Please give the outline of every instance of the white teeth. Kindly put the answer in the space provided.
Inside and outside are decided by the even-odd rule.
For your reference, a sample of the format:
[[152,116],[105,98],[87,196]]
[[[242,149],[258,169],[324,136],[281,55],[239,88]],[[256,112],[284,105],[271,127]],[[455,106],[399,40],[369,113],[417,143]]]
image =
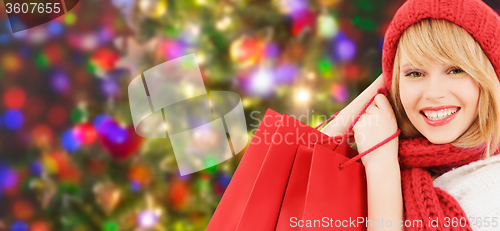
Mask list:
[[458,109],[459,108],[455,108],[453,109],[443,109],[435,111],[431,111],[429,110],[423,111],[426,117],[431,120],[440,120],[445,118],[455,113]]

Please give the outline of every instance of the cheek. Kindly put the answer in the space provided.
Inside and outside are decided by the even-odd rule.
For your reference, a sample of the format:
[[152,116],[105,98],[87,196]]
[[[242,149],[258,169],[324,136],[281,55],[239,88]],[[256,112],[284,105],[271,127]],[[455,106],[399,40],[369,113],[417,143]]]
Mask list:
[[479,87],[476,82],[472,77],[468,77],[468,78],[461,79],[461,81],[455,81],[450,89],[453,89],[454,93],[457,97],[459,97],[463,104],[469,108],[470,108],[470,112],[477,115],[478,107],[479,96],[480,92]]
[[400,95],[401,101],[406,113],[409,117],[411,116],[409,112],[415,111],[419,96],[418,90],[416,85],[403,80],[400,83]]

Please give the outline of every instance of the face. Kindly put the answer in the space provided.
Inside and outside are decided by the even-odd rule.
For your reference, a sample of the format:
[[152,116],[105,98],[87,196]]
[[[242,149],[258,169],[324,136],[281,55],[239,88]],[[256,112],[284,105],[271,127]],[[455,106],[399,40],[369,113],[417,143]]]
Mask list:
[[401,54],[400,61],[400,83],[399,87],[401,100],[405,111],[410,121],[419,132],[431,142],[436,144],[451,143],[463,134],[472,124],[478,116],[479,87],[474,79],[468,74],[460,68],[448,63],[434,63],[420,67],[411,67]]

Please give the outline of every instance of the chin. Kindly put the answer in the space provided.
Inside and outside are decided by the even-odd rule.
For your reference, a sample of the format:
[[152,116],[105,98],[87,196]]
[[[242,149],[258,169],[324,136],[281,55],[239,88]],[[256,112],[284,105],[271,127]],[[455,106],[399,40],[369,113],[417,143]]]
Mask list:
[[439,136],[434,135],[428,136],[424,135],[424,137],[428,139],[431,143],[436,144],[444,144],[451,143],[457,139],[457,137],[453,137]]

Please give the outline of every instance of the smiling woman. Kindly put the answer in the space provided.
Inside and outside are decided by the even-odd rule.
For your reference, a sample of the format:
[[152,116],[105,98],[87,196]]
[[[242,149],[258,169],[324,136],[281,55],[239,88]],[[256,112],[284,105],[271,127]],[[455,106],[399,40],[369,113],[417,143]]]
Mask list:
[[399,83],[400,98],[406,115],[413,126],[424,136],[434,144],[451,143],[464,133],[476,120],[478,114],[479,88],[474,79],[469,75],[459,68],[454,67],[448,64],[429,64],[419,70],[410,69],[404,56],[400,56],[401,63],[403,64],[399,74],[401,77]]
[[459,147],[471,147],[481,145],[488,145],[486,156],[490,156],[499,146],[494,137],[500,137],[498,129],[494,129],[500,125],[500,85],[492,65],[482,48],[466,30],[451,22],[441,19],[426,19],[418,22],[409,27],[401,36],[395,56],[394,63],[390,102],[395,110],[395,114],[403,137],[424,137],[433,143],[438,144],[450,143]]

